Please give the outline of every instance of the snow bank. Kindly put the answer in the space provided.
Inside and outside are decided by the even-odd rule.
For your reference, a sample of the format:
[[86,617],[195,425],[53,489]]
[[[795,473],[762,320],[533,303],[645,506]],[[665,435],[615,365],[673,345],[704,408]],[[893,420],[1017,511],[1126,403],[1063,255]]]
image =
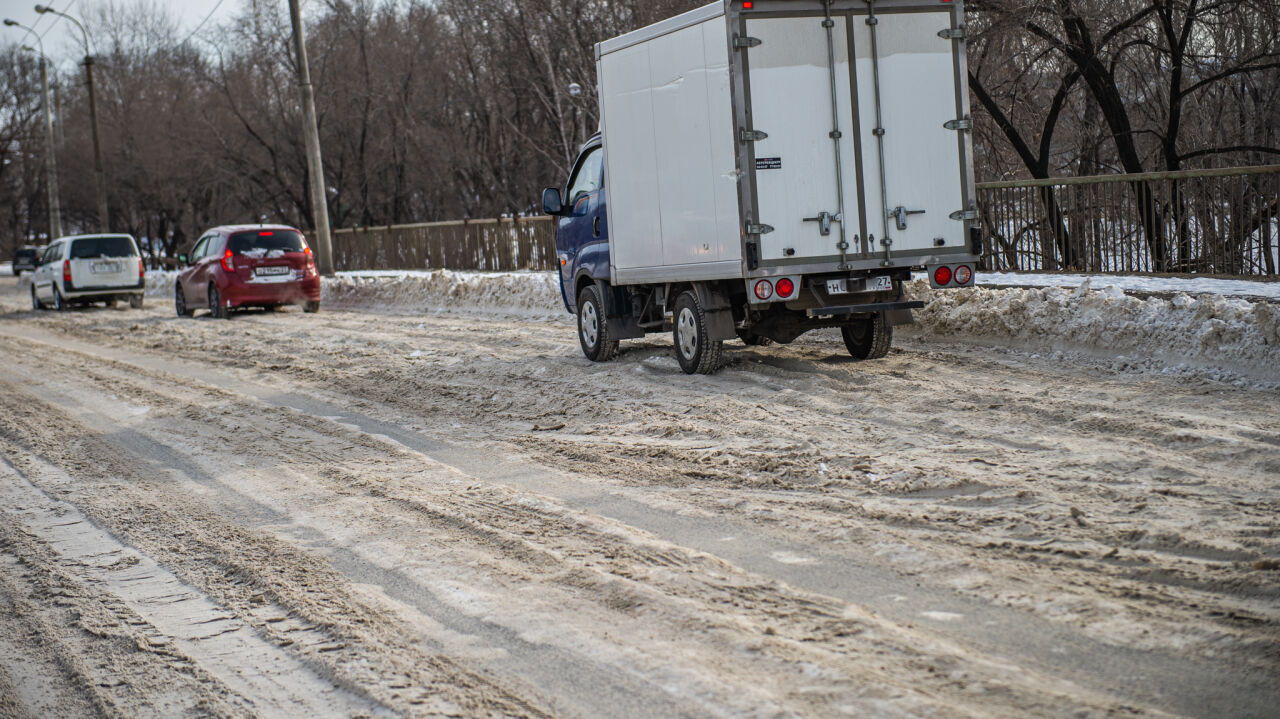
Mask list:
[[[1116,285],[1094,290],[1091,278],[1084,277],[1072,288],[979,288],[933,291],[923,279],[907,284],[908,296],[928,302],[926,308],[915,311],[916,323],[911,329],[922,337],[976,340],[1027,350],[1085,354],[1112,358],[1117,366],[1166,371],[1184,367],[1222,371],[1222,377],[1243,374],[1269,381],[1280,381],[1280,304],[1216,294],[1140,298],[1127,295]],[[438,270],[345,272],[323,281],[324,306],[412,312],[482,312],[556,318],[565,317],[555,272],[516,272],[490,273]],[[153,271],[147,274],[147,295],[170,297],[176,271]]]
[[0,262],[0,275],[12,274],[12,262]]
[[174,287],[179,271],[173,270],[147,270],[145,277],[145,296],[171,298],[173,297]]
[[563,316],[566,312],[560,298],[557,275],[551,272],[503,272],[487,273],[444,270],[427,271],[402,271],[344,272],[323,282],[323,303],[328,306],[373,306],[391,309],[429,312],[448,311],[492,311],[533,316]]
[[1089,275],[1003,272],[978,272],[975,283],[981,286],[998,286],[1077,287],[1087,280],[1093,288],[1117,287],[1127,291],[1158,293],[1216,294],[1265,298],[1280,300],[1280,282],[1268,282],[1197,277],[1162,277],[1139,275]]
[[1154,369],[1188,367],[1222,369],[1224,377],[1238,372],[1269,380],[1280,381],[1280,304],[1215,295],[1136,298],[1113,286],[1095,291],[1087,278],[1075,288],[986,288],[934,291],[923,281],[912,282],[907,289],[911,296],[929,303],[915,313],[917,329],[923,338],[931,336],[999,341],[1031,349],[1112,356],[1120,365]]

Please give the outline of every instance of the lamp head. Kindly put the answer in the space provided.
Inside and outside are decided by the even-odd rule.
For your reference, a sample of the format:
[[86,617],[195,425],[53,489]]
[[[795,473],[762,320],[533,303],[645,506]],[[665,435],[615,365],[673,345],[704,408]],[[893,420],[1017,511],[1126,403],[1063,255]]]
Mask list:
[[44,5],[37,4],[34,8],[36,12],[40,14],[44,14],[52,11],[52,8]]
[[4,25],[9,26],[16,26],[20,24],[17,21],[7,18],[3,20]]

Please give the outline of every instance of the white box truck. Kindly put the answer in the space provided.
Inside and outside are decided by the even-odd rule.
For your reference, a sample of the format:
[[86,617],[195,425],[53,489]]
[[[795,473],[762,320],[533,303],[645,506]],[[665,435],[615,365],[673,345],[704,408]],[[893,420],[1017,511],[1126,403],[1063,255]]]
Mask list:
[[934,288],[971,286],[981,248],[976,226],[963,7],[959,0],[724,0],[596,45],[601,134],[584,144],[564,186],[543,191],[543,210],[557,218],[556,242],[564,306],[578,315],[580,345],[588,358],[599,361],[614,357],[619,340],[672,330],[677,360],[686,373],[715,372],[725,340],[788,343],[809,329],[840,327],[851,355],[862,360],[887,354],[894,325],[911,322],[910,311],[922,303],[902,301],[902,284],[915,271],[927,271]]

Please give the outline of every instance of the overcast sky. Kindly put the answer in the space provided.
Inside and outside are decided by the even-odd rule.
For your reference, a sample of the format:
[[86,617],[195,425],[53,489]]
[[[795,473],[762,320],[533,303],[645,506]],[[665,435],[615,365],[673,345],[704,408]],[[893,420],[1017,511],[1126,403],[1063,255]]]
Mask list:
[[[46,52],[57,61],[83,54],[78,33],[70,22],[51,14],[39,15],[34,10],[35,4],[46,4],[82,20],[88,11],[107,0],[0,0],[0,17],[13,19],[25,25],[34,27],[43,37]],[[167,7],[179,23],[182,30],[188,32],[195,29],[210,13],[214,13],[210,24],[229,18],[244,0],[214,0],[155,0],[161,5]],[[0,27],[0,46],[21,41],[27,45],[31,39],[20,28]],[[115,0],[129,5],[132,0]]]

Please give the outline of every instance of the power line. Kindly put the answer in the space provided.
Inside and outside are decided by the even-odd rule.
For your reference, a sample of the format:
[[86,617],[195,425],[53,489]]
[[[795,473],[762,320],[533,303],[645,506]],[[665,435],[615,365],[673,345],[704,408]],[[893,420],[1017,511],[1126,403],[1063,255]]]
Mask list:
[[218,1],[208,14],[205,17],[188,35],[179,45],[183,45],[192,38],[217,11],[225,0],[218,0]]

